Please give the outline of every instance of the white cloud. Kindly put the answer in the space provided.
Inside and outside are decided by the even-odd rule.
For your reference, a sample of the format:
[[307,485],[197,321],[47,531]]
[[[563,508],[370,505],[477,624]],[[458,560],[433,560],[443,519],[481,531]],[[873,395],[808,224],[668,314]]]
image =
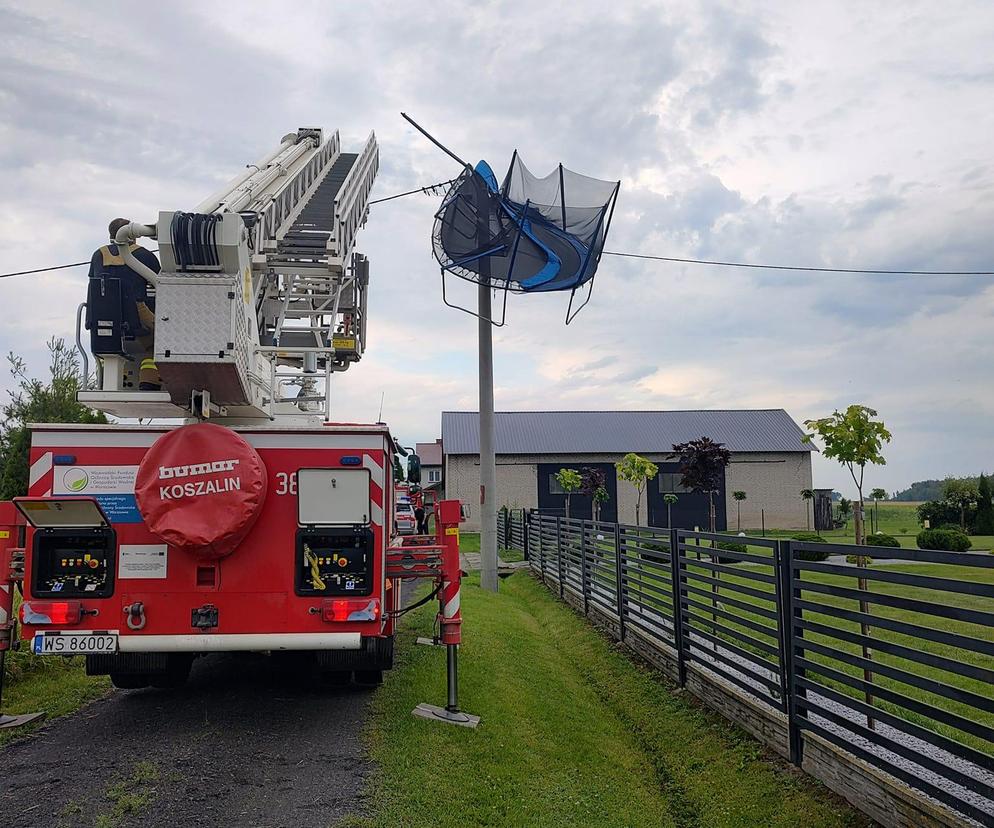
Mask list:
[[[161,9],[113,3],[0,3],[5,45],[0,64],[0,272],[87,258],[103,239],[108,218],[192,206],[297,125],[338,128],[353,146],[375,127],[383,158],[377,195],[451,177],[454,167],[398,117],[403,108],[472,160],[484,156],[499,170],[516,147],[538,171],[562,159],[580,172],[624,179],[609,248],[667,255],[821,265],[935,269],[991,269],[989,229],[994,219],[994,166],[991,162],[994,12],[983,3],[806,6],[620,2],[605,16],[602,5],[587,3],[396,4],[256,3],[181,3]],[[856,401],[876,406],[895,433],[887,468],[873,471],[872,482],[894,490],[914,479],[994,468],[991,281],[974,278],[875,278],[701,268],[605,257],[588,309],[564,328],[565,296],[511,298],[508,325],[494,332],[497,408],[786,407],[798,421]],[[361,363],[336,380],[335,417],[369,420],[385,391],[384,415],[406,442],[436,437],[441,409],[476,407],[476,321],[443,306],[427,237],[436,200],[418,197],[375,206],[359,246],[372,260],[370,348]],[[71,335],[74,307],[83,298],[80,270],[0,281],[4,314],[0,350],[15,349],[38,363],[48,335]],[[837,465],[818,459],[815,484],[849,488]]]

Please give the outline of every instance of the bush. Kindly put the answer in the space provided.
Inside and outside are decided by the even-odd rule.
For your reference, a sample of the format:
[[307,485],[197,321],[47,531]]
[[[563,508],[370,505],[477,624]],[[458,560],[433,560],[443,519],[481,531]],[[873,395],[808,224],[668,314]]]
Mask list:
[[827,541],[821,536],[813,532],[799,532],[791,535],[789,539],[814,543],[826,543]]
[[[935,529],[947,526],[952,527],[962,532],[960,525],[961,511],[954,505],[945,501],[929,501],[916,507],[919,525],[924,525],[925,520],[929,521],[931,528]],[[967,529],[968,533],[976,516],[975,510],[967,510],[966,515]]]
[[916,541],[919,548],[937,550],[961,552],[967,551],[973,545],[968,537],[959,530],[954,531],[943,529],[928,529],[918,534]]
[[[828,558],[830,553],[822,551],[806,550],[794,550],[793,555],[796,559],[813,562],[821,562]],[[792,535],[790,539],[800,541],[811,543],[827,543],[825,539],[816,533],[808,532],[799,532]]]
[[[729,551],[744,554],[748,553],[748,547],[743,544],[724,542],[719,542],[714,545],[714,549]],[[715,556],[718,563],[725,564],[741,563],[740,559],[726,556]]]
[[875,534],[867,537],[865,542],[867,546],[874,546],[885,547],[900,548],[900,544],[898,540],[892,536],[885,534]]

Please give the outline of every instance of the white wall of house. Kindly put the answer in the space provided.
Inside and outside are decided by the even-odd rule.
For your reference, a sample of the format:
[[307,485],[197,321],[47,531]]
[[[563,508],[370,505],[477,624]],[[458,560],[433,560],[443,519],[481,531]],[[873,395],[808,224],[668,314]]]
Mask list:
[[[761,510],[765,510],[766,528],[805,528],[806,505],[798,493],[805,488],[812,488],[811,452],[780,453],[733,453],[732,462],[726,471],[726,508],[729,531],[736,527],[736,504],[731,494],[735,489],[747,492],[747,500],[742,503],[742,529],[760,528]],[[607,454],[579,455],[497,455],[497,506],[506,505],[513,508],[537,508],[537,463],[571,464],[617,462],[621,457]],[[470,518],[462,525],[465,531],[479,531],[479,468],[477,455],[445,455],[445,496],[470,504]],[[634,487],[618,479],[618,514],[621,522],[634,524],[636,497]],[[665,454],[645,454],[649,459],[661,461],[671,459]],[[642,514],[646,514],[645,497],[643,493]]]

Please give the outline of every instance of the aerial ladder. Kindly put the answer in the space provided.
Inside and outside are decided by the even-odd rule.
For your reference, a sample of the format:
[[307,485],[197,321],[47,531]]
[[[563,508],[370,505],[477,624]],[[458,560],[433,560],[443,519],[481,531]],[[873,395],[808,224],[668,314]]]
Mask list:
[[[100,285],[89,293],[87,315],[91,322],[91,349],[96,359],[96,386],[80,393],[79,402],[116,416],[146,418],[220,415],[232,419],[272,419],[279,414],[319,413],[329,420],[331,377],[361,359],[367,338],[368,259],[355,250],[356,236],[368,217],[368,198],[380,163],[373,133],[358,152],[342,152],[338,132],[326,138],[321,129],[303,128],[284,136],[279,146],[190,212],[162,211],[154,223],[132,223],[120,229],[115,240],[125,262],[153,287],[156,305],[154,358],[162,378],[162,391],[139,390],[135,323],[129,326],[116,291]],[[135,258],[128,246],[145,237],[156,240],[162,270],[156,275]]]

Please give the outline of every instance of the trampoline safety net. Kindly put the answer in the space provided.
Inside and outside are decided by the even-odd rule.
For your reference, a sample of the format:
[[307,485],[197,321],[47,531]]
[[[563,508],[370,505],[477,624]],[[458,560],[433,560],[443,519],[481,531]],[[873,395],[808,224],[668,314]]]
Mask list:
[[449,189],[434,219],[433,251],[443,270],[468,280],[515,292],[573,291],[593,279],[604,246],[620,183],[600,180],[575,173],[560,165],[544,178],[532,174],[515,152],[503,181],[499,185],[491,168],[482,160],[473,170],[467,166]]

